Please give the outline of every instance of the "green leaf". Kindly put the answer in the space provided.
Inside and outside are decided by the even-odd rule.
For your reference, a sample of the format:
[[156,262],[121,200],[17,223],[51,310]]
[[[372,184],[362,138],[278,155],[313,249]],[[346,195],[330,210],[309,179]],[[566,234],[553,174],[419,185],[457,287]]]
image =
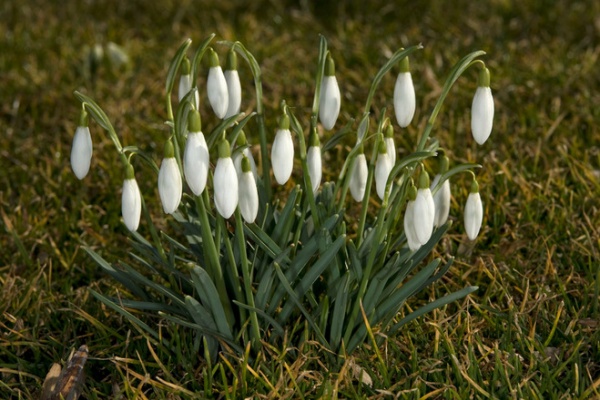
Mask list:
[[184,56],[187,50],[191,44],[192,40],[188,38],[182,44],[177,51],[173,58],[169,67],[166,79],[166,94],[169,95],[171,94],[174,84],[176,78],[178,73],[179,67]]
[[347,307],[349,294],[349,287],[352,280],[352,273],[347,272],[342,279],[341,287],[337,292],[330,327],[330,343],[333,350],[338,349],[339,347],[343,330],[345,317],[347,313]]
[[[256,314],[264,319],[274,328],[276,334],[283,336],[285,332],[284,328],[272,317],[262,310],[255,307],[252,307],[246,304],[241,303],[233,299],[233,303],[240,307],[256,313]],[[268,328],[268,326],[263,326],[262,329],[266,331]]]
[[217,338],[223,337],[217,331],[216,323],[208,311],[195,299],[189,296],[185,296],[185,303],[188,311],[194,321],[203,328],[201,331],[207,338],[207,342],[208,350],[214,360],[216,358],[218,349],[218,343]]

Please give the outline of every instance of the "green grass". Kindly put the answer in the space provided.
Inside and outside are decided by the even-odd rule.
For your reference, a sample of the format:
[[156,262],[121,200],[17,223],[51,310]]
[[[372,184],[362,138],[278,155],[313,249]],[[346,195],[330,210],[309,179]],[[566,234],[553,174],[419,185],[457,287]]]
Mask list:
[[[127,398],[257,397],[262,398],[510,398],[600,398],[600,315],[598,307],[600,284],[600,74],[596,71],[600,50],[600,4],[593,1],[458,2],[428,1],[394,5],[377,1],[364,5],[319,6],[316,2],[215,2],[89,2],[61,6],[9,0],[0,4],[0,133],[0,340],[0,392],[3,398],[36,398],[51,363],[64,361],[72,350],[85,342],[90,348],[84,397],[104,399],[120,391]],[[177,338],[179,354],[169,355],[120,317],[92,297],[87,288],[117,296],[122,289],[101,273],[81,248],[83,242],[111,260],[127,256],[126,229],[120,221],[121,166],[109,138],[93,126],[94,154],[90,175],[80,183],[70,171],[69,154],[79,109],[72,90],[81,90],[95,98],[111,118],[124,143],[137,143],[159,159],[166,131],[162,90],[167,65],[180,42],[189,36],[197,43],[213,31],[223,39],[243,41],[262,66],[268,121],[273,126],[278,104],[284,98],[300,115],[309,115],[319,32],[328,38],[343,96],[341,122],[357,115],[366,97],[370,80],[383,62],[397,47],[423,43],[425,49],[410,59],[418,98],[416,121],[398,137],[399,147],[412,150],[448,70],[460,57],[474,50],[485,49],[496,103],[496,119],[491,139],[481,148],[469,138],[469,110],[476,79],[475,73],[461,78],[440,115],[434,133],[448,150],[451,160],[482,163],[478,178],[486,211],[482,232],[475,247],[465,246],[460,219],[467,186],[466,181],[453,181],[452,214],[457,221],[439,253],[461,254],[444,279],[405,307],[405,314],[421,303],[467,285],[479,285],[479,291],[462,301],[419,319],[377,345],[380,357],[370,343],[351,356],[332,362],[315,342],[307,341],[300,349],[267,347],[256,359],[225,357],[212,366],[198,358],[192,365],[182,355],[192,351],[190,333],[149,316],[139,316]],[[133,61],[128,69],[116,70],[100,65],[94,80],[85,72],[85,47],[112,41],[124,47]],[[170,233],[169,220],[162,215],[153,179],[139,183],[157,225]],[[374,105],[391,107],[393,77],[386,77]],[[339,153],[332,153],[325,176],[337,174]],[[359,383],[360,367],[370,375],[372,386]],[[242,68],[241,75],[249,80],[250,72]],[[242,107],[253,108],[246,98]]]

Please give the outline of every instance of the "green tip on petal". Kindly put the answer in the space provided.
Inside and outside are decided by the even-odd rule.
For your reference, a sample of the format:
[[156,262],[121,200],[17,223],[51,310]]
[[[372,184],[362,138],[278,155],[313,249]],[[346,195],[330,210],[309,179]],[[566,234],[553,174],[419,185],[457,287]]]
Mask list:
[[79,121],[79,125],[77,126],[83,127],[87,127],[89,124],[89,120],[87,111],[82,106],[82,109],[80,113]]
[[325,67],[324,75],[327,76],[334,76],[335,74],[335,65],[334,61],[329,52],[328,51]]
[[385,132],[385,138],[393,138],[394,134],[394,132],[392,124],[388,124],[386,128],[384,134]]
[[382,137],[382,140],[379,141],[378,152],[380,154],[387,154],[387,146],[385,140],[384,141]]
[[181,66],[181,74],[184,75],[189,75],[191,71],[191,65],[189,60],[187,56],[185,56],[182,61]]
[[490,73],[488,68],[484,67],[479,71],[478,86],[481,87],[489,87],[490,85]]
[[409,201],[413,201],[416,199],[417,195],[417,189],[414,184],[413,185],[411,181],[411,184],[408,188],[407,193],[407,197]]
[[237,55],[233,47],[228,52],[226,67],[226,70],[237,70],[238,68],[237,59]]
[[244,131],[242,130],[241,130],[238,136],[237,141],[239,146],[246,146],[247,144],[247,139]]
[[287,114],[283,114],[280,118],[279,123],[279,128],[282,129],[289,129],[290,127],[290,120],[288,115]]
[[198,110],[194,109],[189,111],[188,118],[188,131],[191,132],[201,132],[201,123],[200,114]]
[[225,139],[222,139],[219,143],[218,150],[218,154],[219,158],[227,158],[231,157],[231,153],[230,146],[229,142]]
[[448,158],[445,154],[441,156],[440,161],[440,173],[443,174],[447,172],[449,168],[449,160]]
[[244,173],[251,172],[251,165],[249,159],[244,155],[243,154],[242,163],[242,170]]
[[219,67],[220,65],[217,53],[211,48],[208,49],[209,55],[209,65],[211,68],[215,67]]
[[132,165],[131,164],[127,164],[125,174],[125,178],[126,180],[130,180],[135,179],[134,169]]
[[430,181],[429,174],[425,170],[423,167],[421,170],[421,173],[419,177],[419,188],[422,189],[429,188],[430,186]]
[[168,140],[165,145],[164,150],[164,158],[174,158],[174,148],[173,144],[171,140]]
[[408,55],[401,60],[399,65],[401,74],[402,73],[408,72],[410,71],[409,66],[409,60]]
[[470,193],[478,193],[479,191],[479,187],[478,182],[474,179],[471,184]]
[[320,140],[315,127],[313,129],[310,135],[309,136],[309,147],[319,147],[320,145]]

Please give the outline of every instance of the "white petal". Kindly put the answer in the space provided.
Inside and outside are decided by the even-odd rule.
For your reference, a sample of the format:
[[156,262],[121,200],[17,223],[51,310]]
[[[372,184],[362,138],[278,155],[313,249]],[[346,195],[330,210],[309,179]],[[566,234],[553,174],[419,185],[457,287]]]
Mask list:
[[[185,95],[189,93],[192,89],[191,84],[192,86],[192,78],[190,74],[186,75],[181,75],[179,84],[178,97],[179,101],[181,101]],[[199,93],[197,89],[195,92],[195,102],[194,106],[197,108],[199,105]]]
[[470,240],[475,240],[480,230],[483,218],[483,207],[481,199],[479,192],[474,193],[470,193],[467,199],[464,212],[464,218],[465,230]]
[[227,118],[237,114],[240,112],[241,100],[241,86],[238,71],[236,70],[226,70],[224,73],[228,91],[228,107],[224,118]]
[[271,156],[273,172],[277,182],[281,185],[284,185],[290,178],[293,168],[294,149],[290,129],[278,129],[275,137],[271,151]]
[[207,145],[204,136],[202,132],[189,132],[188,135],[184,152],[183,166],[185,178],[188,185],[195,195],[199,195],[205,190],[208,175],[209,165],[209,154]]
[[158,185],[159,193],[164,212],[170,214],[177,210],[182,196],[182,181],[180,172],[176,161],[174,157],[173,157],[163,159],[159,172],[158,181]]
[[407,241],[407,243],[411,251],[415,251],[419,249],[421,245],[416,235],[414,219],[414,211],[415,201],[409,201],[406,210],[404,218],[404,231]]
[[491,133],[493,125],[494,109],[494,105],[492,93],[490,87],[478,87],[473,98],[471,114],[471,128],[473,137],[476,142],[481,145],[488,139]]
[[218,118],[224,118],[228,109],[228,87],[222,70],[220,66],[210,67],[207,82],[207,89],[209,101],[213,110]]
[[307,157],[307,162],[308,170],[312,186],[313,193],[317,192],[321,182],[322,176],[322,166],[321,151],[320,147],[316,146],[312,146],[308,148]]
[[395,167],[396,157],[396,151],[395,144],[393,138],[389,137],[388,136],[385,140],[386,145],[387,153],[390,159],[393,168],[394,165]]
[[398,76],[395,84],[393,100],[395,112],[398,124],[402,127],[407,127],[412,120],[415,112],[416,104],[415,91],[410,72],[401,72]]
[[377,159],[375,170],[375,178],[376,190],[378,195],[380,199],[384,200],[386,186],[387,182],[392,166],[389,156],[386,151],[386,153],[379,153]]
[[241,164],[243,156],[244,155],[249,159],[250,167],[256,181],[258,176],[255,162],[252,153],[249,148],[246,147],[242,152],[237,153],[234,157],[234,164],[239,179],[243,173],[242,168],[242,164]]
[[368,169],[366,159],[364,154],[359,154],[355,160],[350,178],[350,181],[349,185],[351,194],[355,201],[362,202],[365,193],[368,174]]
[[77,178],[81,180],[86,176],[89,171],[93,150],[91,135],[88,127],[79,126],[76,130],[73,141],[71,153],[71,163],[72,169]]
[[[447,221],[449,214],[450,207],[451,195],[450,185],[447,179],[438,190],[438,191],[433,194],[433,198],[435,206],[435,210],[434,227],[439,227],[443,225]],[[431,185],[431,189],[438,185],[441,175],[437,174],[434,179]]]
[[136,179],[125,179],[123,184],[122,199],[122,216],[125,224],[130,231],[133,232],[137,230],[139,225],[141,212],[141,195]]
[[218,159],[214,174],[214,199],[217,210],[222,217],[226,218],[230,218],[238,204],[238,179],[234,164],[230,157]]
[[335,74],[331,76],[324,76],[322,81],[320,94],[319,111],[319,116],[321,123],[326,130],[331,130],[334,126],[338,117],[341,105],[341,95]]
[[247,223],[253,223],[257,217],[259,205],[258,193],[255,179],[253,174],[249,171],[241,174],[239,181],[239,206],[242,216]]
[[422,245],[426,244],[429,240],[432,233],[435,214],[435,206],[431,192],[429,188],[418,189],[415,202],[414,225],[417,238]]

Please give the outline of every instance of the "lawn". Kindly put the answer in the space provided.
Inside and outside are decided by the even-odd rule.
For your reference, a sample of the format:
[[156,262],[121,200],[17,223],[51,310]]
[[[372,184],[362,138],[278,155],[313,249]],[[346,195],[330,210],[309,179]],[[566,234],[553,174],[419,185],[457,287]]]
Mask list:
[[[0,398],[38,398],[45,375],[54,361],[64,365],[71,352],[86,343],[90,351],[82,397],[91,399],[120,398],[492,398],[575,399],[600,398],[600,128],[600,74],[596,65],[600,56],[600,4],[596,1],[466,1],[374,2],[261,1],[86,1],[66,3],[4,0],[0,8],[0,216]],[[467,244],[461,219],[469,180],[462,176],[453,182],[452,230],[436,251],[457,256],[445,277],[405,305],[403,312],[465,286],[479,286],[478,292],[405,325],[399,333],[384,339],[377,352],[369,343],[334,363],[317,343],[309,340],[302,348],[269,347],[253,359],[226,357],[214,365],[182,358],[190,334],[152,316],[139,316],[159,329],[174,329],[182,345],[176,356],[162,351],[122,317],[95,299],[88,290],[118,296],[124,289],[109,278],[81,248],[85,244],[112,261],[128,257],[128,232],[120,218],[122,167],[109,137],[93,123],[94,155],[90,174],[81,182],[72,173],[68,159],[81,105],[73,94],[76,89],[94,98],[106,111],[124,143],[135,143],[159,160],[167,132],[163,82],[176,48],[188,37],[196,44],[214,32],[219,40],[240,40],[254,55],[262,68],[267,128],[274,133],[278,106],[283,99],[306,119],[310,112],[320,33],[327,37],[342,94],[341,125],[359,116],[373,76],[396,49],[421,43],[424,48],[410,57],[417,98],[416,116],[411,126],[396,137],[401,155],[412,152],[451,66],[470,51],[485,50],[484,60],[490,71],[496,111],[492,136],[482,147],[471,140],[469,114],[477,76],[471,71],[460,78],[440,113],[434,131],[453,163],[474,162],[483,165],[477,174],[485,210],[483,227],[475,244]],[[175,236],[171,217],[163,215],[154,179],[138,182],[157,227]],[[92,68],[87,57],[96,44],[106,48],[111,41],[122,48],[130,60],[124,65],[102,63]],[[391,108],[394,78],[386,75],[373,104]],[[324,178],[334,179],[339,169],[340,151],[324,162]],[[244,93],[253,92],[250,71],[240,67]],[[254,100],[243,98],[242,108],[252,112]],[[361,381],[360,370],[367,372],[372,382]],[[215,124],[209,115],[202,124]],[[216,46],[223,60],[226,50]]]

